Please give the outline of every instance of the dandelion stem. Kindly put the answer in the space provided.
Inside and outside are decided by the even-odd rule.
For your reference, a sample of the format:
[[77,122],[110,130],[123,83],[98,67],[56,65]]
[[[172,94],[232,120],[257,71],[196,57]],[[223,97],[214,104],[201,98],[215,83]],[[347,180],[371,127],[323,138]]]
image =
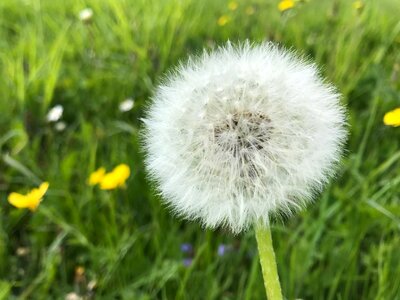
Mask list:
[[260,260],[264,282],[265,287],[268,300],[283,300],[282,294],[277,267],[273,246],[270,228],[262,225],[258,225],[255,229],[256,239],[257,241]]

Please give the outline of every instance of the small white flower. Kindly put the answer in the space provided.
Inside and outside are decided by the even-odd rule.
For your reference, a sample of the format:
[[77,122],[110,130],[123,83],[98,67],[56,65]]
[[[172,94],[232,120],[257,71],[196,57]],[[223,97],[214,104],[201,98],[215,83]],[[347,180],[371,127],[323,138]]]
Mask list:
[[65,130],[66,126],[66,123],[62,121],[60,121],[56,123],[54,127],[56,131],[62,132],[61,131]]
[[67,294],[65,298],[65,300],[81,300],[82,298],[82,297],[78,295],[78,294],[74,292],[71,292]]
[[82,10],[81,10],[79,14],[79,19],[84,22],[86,22],[90,20],[92,18],[93,14],[93,10],[90,8],[86,8]]
[[333,175],[335,166],[340,158],[342,145],[346,137],[345,112],[339,102],[340,96],[333,86],[327,83],[321,78],[315,65],[306,62],[295,55],[271,43],[252,46],[247,43],[237,48],[230,44],[211,53],[204,53],[200,58],[191,58],[166,80],[157,90],[145,120],[144,144],[147,151],[146,164],[152,178],[156,181],[167,204],[178,214],[188,219],[199,219],[206,227],[228,226],[235,234],[258,222],[268,225],[270,216],[279,213],[289,214],[305,206]]
[[89,291],[93,291],[97,286],[97,282],[96,280],[92,280],[87,284],[87,288]]
[[125,100],[119,104],[119,110],[122,112],[127,112],[131,110],[134,106],[134,100],[130,98],[129,98]]
[[25,256],[30,253],[30,249],[27,247],[18,247],[16,252],[17,256]]
[[48,114],[47,114],[46,118],[48,122],[57,122],[62,116],[63,112],[63,108],[61,105],[57,105],[55,106],[49,110]]

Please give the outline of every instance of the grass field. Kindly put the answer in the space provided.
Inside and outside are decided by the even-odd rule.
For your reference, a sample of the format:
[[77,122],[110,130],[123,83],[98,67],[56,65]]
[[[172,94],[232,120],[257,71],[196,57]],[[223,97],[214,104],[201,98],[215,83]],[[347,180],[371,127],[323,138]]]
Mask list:
[[[338,87],[348,108],[351,131],[339,175],[311,207],[289,220],[273,225],[273,235],[282,285],[286,299],[400,299],[400,128],[386,127],[381,120],[385,112],[400,106],[400,2],[396,0],[365,0],[362,9],[356,9],[351,1],[343,0],[298,2],[294,8],[282,14],[277,7],[278,1],[257,0],[237,1],[237,8],[222,0],[86,0],[57,1],[45,0],[1,0],[0,6],[0,299],[74,299],[71,292],[85,299],[266,299],[253,231],[233,237],[225,230],[211,231],[171,216],[144,175],[143,155],[139,149],[140,118],[155,86],[167,70],[189,54],[199,53],[203,47],[211,48],[228,40],[275,41],[298,50],[317,62],[325,76]],[[121,163],[129,164],[132,172],[125,189],[106,191],[87,185],[89,174],[102,165],[109,170]],[[37,210],[16,209],[6,201],[10,192],[26,192],[42,182],[49,181],[50,188]],[[58,104],[63,105],[66,128],[61,130],[45,120],[49,109]],[[127,98],[135,99],[135,107],[127,112],[120,112],[119,104]],[[85,21],[78,17],[84,8],[93,9],[93,16]]]

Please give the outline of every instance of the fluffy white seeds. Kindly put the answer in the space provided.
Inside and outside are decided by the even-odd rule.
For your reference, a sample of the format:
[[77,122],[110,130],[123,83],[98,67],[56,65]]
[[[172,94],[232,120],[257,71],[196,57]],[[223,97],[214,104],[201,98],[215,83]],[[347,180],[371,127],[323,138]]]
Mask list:
[[179,67],[157,90],[145,120],[144,144],[147,151],[146,164],[151,176],[157,183],[166,202],[177,213],[189,219],[199,219],[206,227],[227,226],[236,234],[256,222],[267,224],[270,216],[278,212],[288,214],[304,206],[333,174],[333,169],[341,155],[341,147],[346,135],[344,110],[339,103],[339,95],[332,86],[322,81],[316,67],[300,59],[294,54],[279,48],[270,42],[254,46],[247,44],[237,47],[230,44],[211,53],[204,53],[200,58],[191,58],[186,64]]

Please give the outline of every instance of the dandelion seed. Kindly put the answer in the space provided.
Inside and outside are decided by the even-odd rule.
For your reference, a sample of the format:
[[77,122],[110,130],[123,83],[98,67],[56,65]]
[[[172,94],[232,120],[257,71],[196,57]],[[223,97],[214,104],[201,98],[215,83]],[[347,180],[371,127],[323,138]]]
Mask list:
[[39,188],[32,189],[30,192],[25,195],[24,195],[14,192],[8,195],[8,202],[12,205],[18,208],[27,208],[31,210],[31,211],[35,211],[42,200],[43,197],[47,191],[49,186],[49,182],[43,182],[39,187]]
[[100,189],[105,190],[109,190],[124,186],[127,179],[129,178],[130,174],[130,169],[128,165],[124,164],[120,164],[111,171],[111,172],[104,175],[99,184],[100,184]]
[[396,127],[400,126],[400,108],[398,108],[388,112],[384,115],[384,117],[383,121],[385,125],[390,126]]
[[55,106],[49,110],[48,114],[47,114],[46,118],[48,122],[56,122],[61,118],[63,113],[63,109],[62,105],[57,105]]
[[238,3],[234,1],[230,1],[228,5],[229,10],[234,11],[238,8]]
[[[144,144],[147,150],[146,165],[152,177],[158,184],[164,199],[173,210],[188,219],[198,219],[207,227],[226,226],[236,233],[241,232],[253,224],[261,223],[268,226],[270,216],[279,213],[289,214],[305,206],[330,178],[341,153],[341,146],[346,136],[344,111],[339,102],[340,96],[332,86],[324,83],[314,65],[306,63],[294,54],[269,43],[252,46],[247,43],[240,47],[228,46],[211,53],[205,53],[199,58],[190,58],[189,63],[177,70],[176,75],[170,77],[164,86],[158,88],[146,118]],[[199,121],[199,114],[204,118]]]
[[129,98],[125,100],[119,104],[119,110],[122,112],[127,112],[131,110],[134,106],[134,100],[130,98]]
[[220,26],[225,26],[230,20],[230,18],[228,16],[224,15],[222,16],[218,19],[217,24]]
[[88,180],[88,184],[93,186],[94,185],[99,184],[104,177],[106,172],[105,168],[102,167],[98,169],[90,174],[90,176]]
[[364,6],[363,2],[361,1],[354,1],[353,4],[353,8],[356,10],[361,10]]
[[82,10],[79,13],[79,19],[84,22],[87,22],[91,20],[93,16],[93,10],[90,8],[86,8]]
[[279,2],[278,7],[279,11],[283,12],[288,10],[294,7],[295,6],[295,2],[292,0],[284,0]]

